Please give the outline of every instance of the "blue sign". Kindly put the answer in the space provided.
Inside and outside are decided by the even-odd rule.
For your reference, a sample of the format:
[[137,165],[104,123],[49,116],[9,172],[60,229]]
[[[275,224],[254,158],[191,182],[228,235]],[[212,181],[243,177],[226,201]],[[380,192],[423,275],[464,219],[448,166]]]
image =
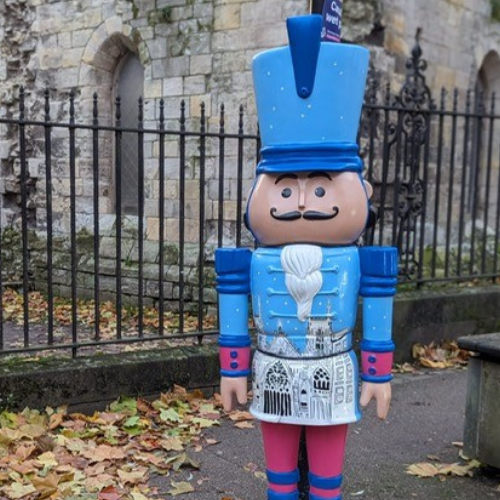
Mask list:
[[327,0],[324,2],[322,15],[323,21],[322,26],[321,37],[322,41],[340,42],[341,38],[342,5],[342,0]]

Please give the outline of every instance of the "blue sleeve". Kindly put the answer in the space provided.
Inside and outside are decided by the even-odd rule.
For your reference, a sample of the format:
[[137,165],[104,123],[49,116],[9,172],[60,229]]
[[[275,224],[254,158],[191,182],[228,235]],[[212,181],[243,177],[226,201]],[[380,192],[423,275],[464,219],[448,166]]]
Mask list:
[[219,323],[220,329],[219,344],[224,347],[245,347],[251,345],[248,329],[248,304],[250,289],[250,271],[252,254],[251,250],[242,248],[222,248],[216,250],[215,259],[215,267],[217,275],[217,289],[219,300]]
[[363,337],[361,348],[368,351],[388,352],[394,350],[394,344],[392,340],[393,298],[396,292],[398,261],[397,249],[392,247],[362,247],[360,251],[361,277],[360,294],[363,298]]

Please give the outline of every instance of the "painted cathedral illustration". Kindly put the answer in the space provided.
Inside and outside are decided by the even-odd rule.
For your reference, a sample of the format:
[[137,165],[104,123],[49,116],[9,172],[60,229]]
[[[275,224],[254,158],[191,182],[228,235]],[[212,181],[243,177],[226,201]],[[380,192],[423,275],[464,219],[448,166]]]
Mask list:
[[[337,332],[333,332],[333,323],[330,314],[326,317],[312,317],[308,319],[306,348],[300,352],[288,338],[280,324],[273,335],[268,336],[263,333],[260,315],[254,318],[259,334],[259,348],[264,352],[276,357],[265,366],[260,374],[254,374],[260,390],[255,391],[263,400],[255,402],[265,413],[283,416],[294,416],[321,420],[330,418],[335,407],[344,404],[352,404],[354,396],[353,369],[349,355],[345,353],[348,348],[347,329]],[[304,358],[313,358],[310,363],[304,364]]]

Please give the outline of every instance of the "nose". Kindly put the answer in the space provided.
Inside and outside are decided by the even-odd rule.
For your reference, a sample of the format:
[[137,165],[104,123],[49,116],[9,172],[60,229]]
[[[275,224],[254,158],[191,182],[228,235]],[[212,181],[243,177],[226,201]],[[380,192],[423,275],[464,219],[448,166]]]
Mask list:
[[305,208],[306,204],[305,202],[306,196],[305,189],[299,186],[299,191],[298,208],[301,209]]

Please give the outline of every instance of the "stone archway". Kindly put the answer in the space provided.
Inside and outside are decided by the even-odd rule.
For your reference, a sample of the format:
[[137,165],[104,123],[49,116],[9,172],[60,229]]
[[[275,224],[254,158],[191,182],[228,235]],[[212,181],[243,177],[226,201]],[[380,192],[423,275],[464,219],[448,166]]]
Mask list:
[[[79,85],[82,101],[92,100],[94,92],[98,92],[99,100],[103,103],[112,101],[112,93],[116,69],[125,56],[130,53],[135,54],[145,69],[149,68],[150,58],[148,48],[138,31],[123,23],[119,17],[115,16],[107,20],[97,28],[88,42],[83,54],[79,75]],[[81,107],[88,112],[88,106]],[[111,113],[108,109],[108,118]]]
[[[473,200],[475,196],[477,205],[476,218],[483,215],[487,199],[490,210],[496,208],[496,196],[497,190],[490,186],[497,186],[499,171],[500,145],[494,138],[490,150],[489,141],[490,119],[484,118],[478,130],[478,122],[473,123],[471,138],[471,165],[476,167],[471,169],[470,188],[469,206],[473,206]],[[483,59],[476,76],[474,97],[474,109],[475,113],[483,111],[487,116],[491,110],[492,99],[500,97],[500,55],[494,50],[490,50]],[[497,104],[495,114],[499,112]],[[478,188],[478,192],[474,193],[476,187]]]
[[476,89],[483,91],[485,96],[490,96],[494,92],[498,95],[500,95],[500,56],[495,50],[491,50],[484,57],[477,75],[476,82]]
[[[81,115],[88,124],[93,122],[94,93],[98,95],[98,120],[100,125],[112,125],[114,121],[114,89],[118,69],[124,60],[131,55],[135,56],[142,65],[145,71],[145,78],[150,70],[150,59],[148,49],[139,32],[123,22],[116,16],[108,19],[97,28],[89,40],[83,54],[79,74],[78,85],[80,92]],[[99,162],[101,195],[100,206],[103,213],[113,213],[115,209],[115,194],[113,160],[114,156],[113,137],[113,132],[100,132],[99,137]],[[92,156],[92,140],[88,140],[88,151],[82,153],[90,163]]]

